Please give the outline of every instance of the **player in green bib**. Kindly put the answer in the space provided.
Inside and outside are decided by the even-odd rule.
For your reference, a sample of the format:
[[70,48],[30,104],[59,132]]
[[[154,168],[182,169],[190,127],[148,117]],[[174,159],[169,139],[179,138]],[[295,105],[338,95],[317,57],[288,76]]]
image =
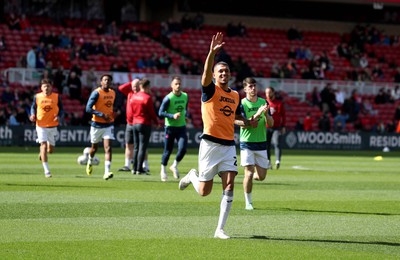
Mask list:
[[171,84],[172,91],[166,96],[164,98],[159,110],[159,115],[161,118],[165,118],[165,135],[164,150],[161,162],[161,181],[167,181],[168,176],[166,169],[170,155],[172,153],[175,140],[177,140],[178,146],[178,150],[174,161],[170,168],[175,179],[179,179],[178,163],[182,160],[187,150],[187,142],[188,142],[186,126],[186,121],[188,114],[187,110],[188,104],[188,95],[181,90],[181,81],[180,77],[173,77]]
[[241,100],[241,107],[243,115],[248,119],[255,119],[259,124],[246,128],[241,126],[240,133],[240,148],[241,166],[243,166],[245,175],[243,182],[244,191],[246,206],[246,210],[253,210],[252,195],[253,178],[256,180],[260,181],[264,180],[267,174],[267,170],[269,163],[266,147],[267,142],[266,133],[266,124],[273,125],[273,119],[269,111],[269,105],[265,99],[258,97],[257,92],[256,79],[248,77],[243,80],[244,93],[246,93],[246,97]]

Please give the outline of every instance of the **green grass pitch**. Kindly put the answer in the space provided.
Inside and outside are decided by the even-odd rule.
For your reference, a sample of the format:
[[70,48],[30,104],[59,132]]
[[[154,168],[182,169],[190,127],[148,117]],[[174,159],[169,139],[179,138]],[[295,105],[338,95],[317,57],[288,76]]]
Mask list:
[[[378,151],[361,152],[351,151],[284,151],[281,169],[269,171],[266,181],[255,183],[253,190],[254,211],[245,211],[242,182],[244,173],[241,167],[235,185],[235,195],[232,209],[225,230],[233,238],[229,240],[219,240],[212,238],[219,216],[219,204],[222,192],[219,178],[215,178],[213,191],[208,197],[200,197],[191,186],[184,191],[178,190],[178,181],[174,180],[170,171],[168,183],[161,182],[159,173],[161,149],[151,149],[149,157],[152,176],[134,176],[129,173],[118,173],[117,169],[123,165],[124,157],[122,148],[114,148],[112,169],[115,174],[113,179],[105,182],[102,178],[104,167],[103,148],[97,154],[101,161],[100,166],[95,166],[93,176],[86,176],[84,166],[77,165],[76,160],[84,148],[68,148],[58,147],[55,154],[50,155],[50,167],[54,178],[48,179],[44,178],[42,166],[38,158],[38,147],[0,147],[0,259],[400,259],[400,152],[383,153]],[[191,149],[179,166],[182,176],[192,167],[197,167],[197,151]],[[382,156],[383,160],[375,161],[374,156]]]

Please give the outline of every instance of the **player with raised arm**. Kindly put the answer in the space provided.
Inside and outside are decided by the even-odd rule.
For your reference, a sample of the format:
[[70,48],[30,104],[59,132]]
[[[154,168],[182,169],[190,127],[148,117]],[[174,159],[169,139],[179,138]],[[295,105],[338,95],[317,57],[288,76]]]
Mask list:
[[203,125],[204,126],[200,144],[198,164],[199,170],[191,169],[187,175],[179,181],[179,189],[184,190],[192,183],[195,190],[202,196],[206,196],[210,194],[212,190],[214,177],[218,174],[221,178],[223,191],[220,206],[220,212],[217,226],[214,237],[221,239],[229,239],[230,237],[225,233],[224,229],[232,204],[234,192],[234,179],[238,172],[236,151],[234,137],[234,127],[235,119],[242,119],[241,125],[248,125],[253,122],[248,120],[244,120],[240,112],[239,106],[240,102],[239,94],[228,86],[231,75],[230,69],[228,64],[224,62],[218,62],[213,66],[216,53],[224,46],[223,34],[220,32],[212,36],[210,47],[204,66],[204,71],[201,78],[202,90],[202,98],[201,106]]

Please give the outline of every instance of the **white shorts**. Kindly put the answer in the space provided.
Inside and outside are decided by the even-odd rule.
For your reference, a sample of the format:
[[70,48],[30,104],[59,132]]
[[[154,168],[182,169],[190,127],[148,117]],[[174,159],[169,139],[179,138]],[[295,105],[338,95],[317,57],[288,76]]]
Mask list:
[[258,165],[259,167],[267,169],[269,165],[269,162],[267,154],[267,150],[257,150],[257,151],[246,149],[244,149],[240,151],[240,156],[241,166]]
[[50,145],[55,146],[55,142],[57,137],[58,137],[58,132],[57,127],[45,128],[37,126],[36,125],[37,138],[36,142],[39,143],[48,142]]
[[113,125],[108,127],[102,128],[96,128],[92,126],[91,127],[90,129],[91,143],[94,144],[98,143],[102,141],[102,139],[109,139],[114,140],[114,127]]
[[215,175],[221,172],[229,171],[238,172],[237,165],[236,146],[227,146],[212,142],[208,140],[202,139],[200,143],[199,154],[199,181],[208,181],[213,179]]

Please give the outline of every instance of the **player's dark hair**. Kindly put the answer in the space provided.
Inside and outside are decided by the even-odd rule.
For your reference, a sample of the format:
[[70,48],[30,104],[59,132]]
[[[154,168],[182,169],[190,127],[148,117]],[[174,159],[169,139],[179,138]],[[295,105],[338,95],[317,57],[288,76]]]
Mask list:
[[110,78],[111,82],[113,79],[113,77],[109,74],[103,74],[100,79],[102,81],[105,76],[106,78],[106,76]]

